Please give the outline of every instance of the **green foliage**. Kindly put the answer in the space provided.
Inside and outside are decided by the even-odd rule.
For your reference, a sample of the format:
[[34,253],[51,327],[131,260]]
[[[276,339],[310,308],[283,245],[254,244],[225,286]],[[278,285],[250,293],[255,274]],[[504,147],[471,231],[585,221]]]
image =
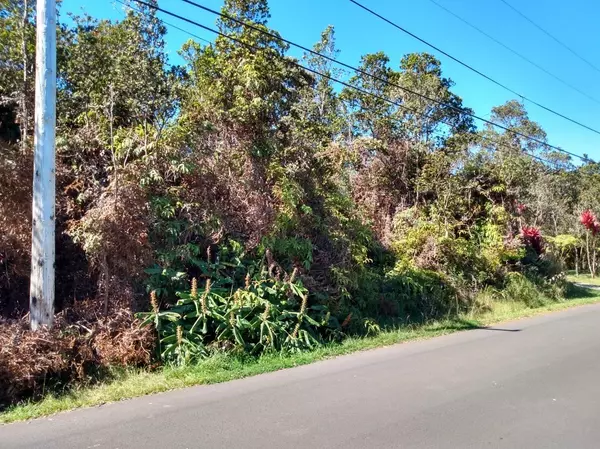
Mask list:
[[581,240],[576,236],[569,234],[561,234],[550,238],[550,242],[562,253],[570,250],[578,246],[582,245]]
[[451,284],[449,278],[438,272],[425,269],[399,267],[387,274],[388,286],[393,287],[390,292],[397,303],[399,315],[413,321],[422,322],[460,312],[458,293]]
[[562,234],[550,237],[547,240],[554,253],[562,262],[563,268],[568,262],[573,263],[577,258],[579,252],[584,246],[584,242],[582,238],[571,234]]
[[510,273],[507,277],[504,287],[499,294],[504,301],[523,302],[529,307],[539,307],[544,305],[548,302],[548,298],[537,288],[536,284],[525,276],[519,273]]
[[[159,327],[162,360],[185,364],[218,350],[258,353],[306,348],[333,336],[378,333],[382,322],[436,319],[476,307],[478,292],[497,299],[502,288],[511,299],[521,291],[529,305],[560,296],[554,281],[566,266],[583,265],[577,216],[581,209],[598,206],[600,169],[595,163],[576,167],[541,144],[515,135],[531,135],[543,142],[547,135],[517,100],[492,108],[491,118],[508,128],[503,133],[490,126],[477,131],[439,60],[428,53],[410,53],[395,62],[382,51],[361,56],[361,72],[348,76],[325,57],[307,52],[301,61],[319,74],[298,68],[276,31],[269,28],[269,8],[267,0],[226,0],[222,11],[236,19],[220,18],[217,25],[224,34],[235,36],[237,42],[220,35],[210,46],[189,40],[180,51],[185,67],[171,66],[165,46],[165,27],[150,6],[116,21],[77,17],[59,27],[57,164],[59,223],[100,288],[112,281],[115,293],[136,304],[146,288],[161,307],[145,317]],[[25,44],[28,61],[33,61],[34,13],[22,24],[22,1],[0,0],[0,79],[0,123],[20,124],[22,94],[31,103],[33,90],[23,81],[21,44]],[[528,250],[518,235],[525,226],[538,226],[549,245],[544,256]],[[327,57],[336,58],[335,29],[327,27],[313,48]],[[190,279],[211,280],[206,295],[187,292]],[[0,195],[4,204],[13,204],[10,185]],[[329,77],[342,78],[350,85],[339,91]],[[536,153],[555,162],[552,168],[530,157]],[[12,239],[12,227],[5,223],[0,234]],[[10,290],[12,280],[4,275],[2,289]],[[19,249],[31,234],[21,233]],[[430,103],[417,94],[440,100]],[[382,98],[404,105],[399,108]]]
[[158,265],[146,269],[145,272],[148,276],[146,283],[147,283],[147,289],[154,292],[160,298],[172,298],[176,293],[178,291],[183,288],[186,283],[188,277],[186,273],[169,268],[163,268]]
[[525,274],[514,272],[507,275],[499,289],[489,287],[483,290],[478,294],[477,301],[480,307],[484,305],[489,309],[494,301],[500,301],[517,303],[521,303],[530,308],[538,308],[556,302],[564,301],[569,296],[569,292],[572,286],[566,279],[562,273],[549,278],[542,277],[538,274],[531,272]]
[[309,239],[296,237],[279,238],[273,237],[266,237],[261,244],[261,253],[270,248],[276,260],[280,261],[286,269],[293,269],[293,267],[302,267],[306,270],[310,270],[313,260],[313,244]]
[[[573,290],[561,274],[568,268],[594,272],[600,239],[585,234],[578,217],[583,209],[600,210],[600,163],[573,164],[569,158],[548,148],[544,129],[530,118],[523,104],[513,100],[492,109],[490,119],[507,129],[476,129],[438,58],[426,53],[410,53],[395,61],[381,51],[361,56],[361,73],[347,74],[328,59],[338,56],[333,26],[323,30],[313,48],[321,54],[290,55],[288,46],[270,26],[268,0],[224,0],[223,11],[237,20],[222,18],[216,22],[223,35],[207,46],[190,40],[180,50],[184,67],[173,66],[165,47],[166,28],[151,7],[138,5],[121,20],[97,20],[85,15],[58,23],[57,74],[57,309],[78,310],[79,300],[86,299],[81,329],[111,328],[101,346],[114,348],[124,360],[148,360],[146,346],[120,344],[126,331],[144,338],[148,348],[156,346],[158,360],[167,364],[195,366],[195,362],[220,352],[242,364],[266,354],[274,360],[309,360],[310,355],[280,357],[280,353],[306,351],[332,340],[346,340],[342,346],[366,342],[354,336],[385,337],[389,327],[510,308],[536,307],[563,300]],[[0,316],[18,319],[27,308],[31,241],[30,229],[36,15],[31,1],[0,0],[0,202],[5,210],[0,217]],[[115,332],[102,315],[123,317],[119,307],[148,311],[140,315],[147,327],[142,332],[124,320],[125,332]],[[535,250],[523,229],[539,231],[543,245]],[[297,67],[295,55],[314,72]],[[348,84],[342,91],[330,77]],[[151,293],[150,307],[139,300]]]
[[485,220],[477,224],[473,230],[474,242],[475,246],[479,251],[479,258],[483,265],[483,271],[480,281],[492,280],[502,274],[501,270],[506,270],[506,268],[522,259],[525,255],[525,250],[521,242],[517,239],[507,239],[504,233],[507,225],[507,215],[504,209],[495,208],[491,213],[493,217],[489,220]]
[[192,280],[191,290],[177,293],[179,299],[174,306],[161,310],[154,304],[155,311],[139,314],[143,325],[154,325],[159,335],[161,361],[183,365],[195,361],[219,350],[229,350],[259,354],[271,351],[299,351],[316,347],[322,342],[321,332],[329,326],[330,316],[322,306],[308,304],[308,292],[294,271],[288,280],[277,280],[264,273],[251,279],[248,274],[245,288],[230,289],[211,283],[211,278],[206,278],[204,292],[198,292],[196,280]]

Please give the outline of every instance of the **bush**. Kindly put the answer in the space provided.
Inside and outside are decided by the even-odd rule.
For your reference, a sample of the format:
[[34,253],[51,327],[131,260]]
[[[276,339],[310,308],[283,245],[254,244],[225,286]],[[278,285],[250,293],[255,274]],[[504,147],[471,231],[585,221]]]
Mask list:
[[4,144],[0,139],[0,203],[1,207],[0,220],[0,316],[21,316],[26,312],[28,304],[31,236],[31,188],[33,168],[32,158],[30,154],[24,154],[15,146]]
[[519,273],[510,273],[507,277],[503,288],[500,293],[500,297],[505,301],[520,302],[524,303],[529,307],[539,307],[547,304],[548,298],[538,289],[537,285],[525,276]]
[[134,290],[139,289],[144,268],[148,265],[152,255],[148,242],[148,207],[142,190],[136,183],[128,182],[118,187],[115,182],[98,200],[96,205],[88,210],[82,219],[72,225],[69,231],[75,242],[82,246],[91,269],[95,271],[101,282],[101,289],[106,308],[110,297],[117,295],[122,299],[127,291],[130,301],[134,300]]
[[459,313],[461,309],[458,293],[447,277],[440,273],[430,270],[411,268],[405,269],[397,268],[386,275],[388,286],[392,287],[390,293],[397,303],[399,316],[404,317],[408,320],[419,322],[445,317],[451,314]]
[[25,320],[0,322],[0,409],[25,398],[36,398],[48,392],[61,392],[78,384],[93,382],[113,367],[147,366],[151,363],[154,343],[154,339],[149,329],[142,329],[130,311],[123,309],[117,309],[108,317],[96,321],[93,317],[98,305],[93,305],[85,311],[86,304],[82,304],[77,310],[69,309],[58,315],[53,329],[31,332]]
[[499,293],[499,297],[503,300],[508,301],[521,302],[532,308],[543,306],[553,302],[565,300],[568,284],[563,274],[558,274],[551,278],[544,278],[538,275],[530,273],[526,275],[514,272],[508,275],[505,281],[503,288]]
[[217,350],[231,350],[258,355],[270,351],[290,350],[295,351],[314,347],[322,341],[320,331],[328,327],[330,316],[322,305],[308,306],[308,292],[297,277],[297,269],[286,279],[274,278],[270,269],[253,278],[247,275],[245,288],[230,289],[221,287],[207,277],[203,293],[198,291],[197,281],[193,278],[190,290],[178,293],[179,301],[173,306],[161,312],[154,291],[151,300],[153,310],[139,315],[145,326],[153,325],[158,333],[160,358],[164,362],[172,362],[180,365],[187,364],[207,356]]
[[538,275],[546,279],[550,279],[555,278],[565,272],[564,266],[561,260],[553,253],[549,252],[546,252],[537,258],[530,268],[536,271]]

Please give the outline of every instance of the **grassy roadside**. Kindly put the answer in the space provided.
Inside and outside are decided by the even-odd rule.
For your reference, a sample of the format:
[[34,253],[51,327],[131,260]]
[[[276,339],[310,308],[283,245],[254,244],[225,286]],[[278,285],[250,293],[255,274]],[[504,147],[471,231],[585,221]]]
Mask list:
[[571,282],[576,283],[588,285],[600,286],[600,277],[596,277],[592,278],[589,274],[580,274],[576,276],[574,272],[570,272],[566,279]]
[[181,368],[166,368],[153,372],[138,370],[116,372],[110,381],[90,387],[79,389],[60,396],[49,396],[38,402],[32,402],[14,406],[0,413],[0,423],[6,423],[37,418],[72,409],[99,405],[145,395],[196,385],[218,383],[306,364],[332,357],[393,344],[435,337],[504,321],[532,316],[582,305],[600,302],[600,292],[588,289],[577,289],[569,300],[533,309],[527,307],[521,303],[511,302],[495,303],[491,310],[483,314],[472,315],[417,327],[408,327],[382,332],[376,336],[348,339],[341,343],[329,344],[310,352],[291,355],[267,355],[257,359],[223,355],[213,357],[197,365]]

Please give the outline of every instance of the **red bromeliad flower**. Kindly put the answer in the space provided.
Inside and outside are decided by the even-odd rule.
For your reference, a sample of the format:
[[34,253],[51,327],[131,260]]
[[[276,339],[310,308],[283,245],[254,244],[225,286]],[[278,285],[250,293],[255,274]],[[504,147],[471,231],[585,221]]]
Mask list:
[[590,209],[583,211],[580,217],[580,221],[583,226],[590,231],[591,231],[594,236],[600,232],[600,224],[597,219],[595,215]]
[[521,232],[521,236],[525,244],[533,248],[538,255],[543,253],[543,244],[542,237],[541,233],[539,229],[535,227],[526,227],[528,226],[522,228]]
[[517,211],[518,215],[523,215],[523,213],[527,210],[527,206],[525,204],[519,203],[517,205]]
[[580,217],[580,220],[581,224],[585,226],[588,230],[592,229],[594,224],[597,220],[597,219],[594,213],[588,209],[588,210],[583,211]]

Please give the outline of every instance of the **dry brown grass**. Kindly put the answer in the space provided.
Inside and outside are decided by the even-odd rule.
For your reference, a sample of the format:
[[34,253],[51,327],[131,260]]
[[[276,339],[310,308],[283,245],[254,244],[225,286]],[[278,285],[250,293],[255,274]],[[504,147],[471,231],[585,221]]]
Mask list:
[[26,300],[28,292],[28,285],[31,233],[30,217],[31,213],[31,198],[32,162],[31,155],[24,154],[15,146],[11,146],[0,141],[0,316],[9,311],[8,315],[17,316],[26,309]]
[[49,391],[63,390],[78,385],[88,384],[94,381],[98,373],[110,367],[145,366],[150,364],[154,343],[154,336],[149,328],[141,328],[131,311],[122,308],[111,311],[109,316],[99,318],[98,304],[82,303],[78,309],[67,309],[57,315],[54,328],[31,333],[26,319],[0,322],[0,406],[14,403],[25,398],[36,398]]

